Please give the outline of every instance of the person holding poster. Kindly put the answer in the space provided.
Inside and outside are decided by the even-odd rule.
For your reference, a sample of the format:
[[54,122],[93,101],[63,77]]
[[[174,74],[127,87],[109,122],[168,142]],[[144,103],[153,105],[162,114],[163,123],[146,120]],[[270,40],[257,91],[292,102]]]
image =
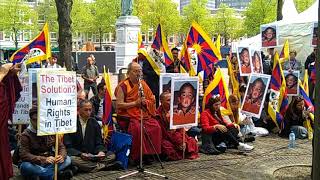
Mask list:
[[162,153],[165,157],[166,160],[181,160],[183,157],[183,145],[185,148],[185,152],[186,158],[191,159],[195,159],[199,157],[198,152],[198,148],[197,141],[193,138],[185,134],[185,144],[183,144],[183,129],[172,130],[168,129],[170,128],[170,109],[171,93],[167,92],[165,92],[160,95],[160,100],[161,104],[157,111],[157,115],[159,116],[159,123],[161,127],[162,133],[162,138],[161,147]]
[[71,163],[71,158],[67,154],[66,149],[62,141],[59,141],[58,150],[58,156],[54,158],[55,154],[53,150],[55,147],[55,141],[56,139],[54,135],[48,136],[37,136],[37,116],[38,110],[36,106],[33,106],[29,112],[30,120],[30,124],[28,128],[22,133],[20,141],[19,155],[22,162],[20,166],[21,175],[27,178],[36,179],[38,176],[41,179],[53,179],[54,175],[54,163],[58,163],[58,167],[59,175],[63,175],[65,177],[72,178],[72,171],[69,169],[63,172],[61,171],[68,167]]
[[262,34],[262,47],[266,47],[275,46],[277,45],[276,27],[275,26],[271,27],[271,26],[269,27],[262,27],[262,29],[264,29],[261,34]]
[[[211,97],[206,105],[205,110],[201,114],[200,119],[202,130],[202,149],[211,149],[207,147],[213,148],[213,150],[215,146],[219,150],[218,153],[224,153],[228,144],[229,148],[231,146],[238,148],[238,150],[243,151],[249,151],[253,150],[253,146],[242,143],[238,141],[238,136],[240,127],[236,124],[222,117],[220,109],[221,105],[220,95],[215,95]],[[211,154],[217,153],[216,151]]]
[[196,91],[192,84],[190,83],[184,83],[180,88],[180,90],[178,92],[178,102],[177,106],[173,109],[173,125],[177,125],[190,123],[194,122],[195,113],[196,113],[195,101]]
[[300,62],[296,59],[297,52],[295,50],[291,50],[289,54],[289,61],[285,61],[283,65],[283,70],[290,71],[290,72],[293,71],[297,70],[298,71],[301,73],[301,71],[302,67]]
[[145,163],[150,164],[153,158],[152,155],[161,153],[161,141],[162,137],[161,132],[161,128],[158,123],[154,118],[156,109],[155,108],[155,97],[154,95],[144,80],[141,80],[142,70],[141,66],[137,63],[133,62],[128,64],[128,78],[123,81],[117,86],[115,90],[116,102],[116,110],[118,117],[118,123],[121,129],[127,132],[132,135],[132,146],[130,156],[137,164],[140,157],[140,132],[141,134],[140,121],[142,117],[144,128],[143,149],[144,159]]
[[107,170],[121,167],[121,163],[117,161],[114,162],[115,158],[115,154],[107,151],[103,142],[100,126],[95,118],[90,117],[93,109],[91,102],[88,100],[83,100],[79,102],[79,105],[77,123],[77,132],[64,135],[64,143],[68,151],[68,155],[72,156],[72,164],[77,167],[82,171],[87,172],[93,172],[101,170]]
[[0,174],[2,179],[6,180],[13,176],[12,161],[10,153],[8,134],[8,120],[12,118],[12,114],[14,111],[15,103],[20,97],[20,93],[22,89],[20,82],[17,75],[16,75],[19,70],[20,72],[20,64],[18,63],[14,65],[10,63],[6,64],[1,64],[4,62],[0,61],[0,119],[0,145],[1,143],[0,150]]

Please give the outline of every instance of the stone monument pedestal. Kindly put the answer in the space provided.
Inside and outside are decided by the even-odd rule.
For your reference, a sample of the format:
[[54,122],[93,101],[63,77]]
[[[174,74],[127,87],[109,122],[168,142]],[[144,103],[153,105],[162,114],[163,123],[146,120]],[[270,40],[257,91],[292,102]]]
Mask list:
[[137,56],[138,44],[138,33],[140,30],[141,25],[141,21],[135,16],[121,16],[117,19],[116,24],[116,44],[115,48],[116,54],[116,69],[117,73],[121,68],[126,68],[129,63]]

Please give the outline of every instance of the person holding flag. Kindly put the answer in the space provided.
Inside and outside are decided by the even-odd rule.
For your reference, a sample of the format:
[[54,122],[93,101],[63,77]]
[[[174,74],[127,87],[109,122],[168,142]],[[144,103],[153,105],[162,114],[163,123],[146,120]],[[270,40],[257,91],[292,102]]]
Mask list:
[[171,53],[173,58],[173,63],[166,68],[166,72],[169,73],[179,73],[182,71],[179,69],[183,68],[186,69],[185,65],[182,62],[179,58],[179,49],[175,47],[171,49]]

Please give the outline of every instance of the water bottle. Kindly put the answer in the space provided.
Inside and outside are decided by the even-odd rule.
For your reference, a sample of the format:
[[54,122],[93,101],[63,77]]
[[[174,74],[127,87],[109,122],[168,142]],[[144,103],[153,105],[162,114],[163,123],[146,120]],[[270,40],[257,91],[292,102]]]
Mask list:
[[289,147],[290,149],[295,148],[295,135],[291,130],[291,133],[289,135]]

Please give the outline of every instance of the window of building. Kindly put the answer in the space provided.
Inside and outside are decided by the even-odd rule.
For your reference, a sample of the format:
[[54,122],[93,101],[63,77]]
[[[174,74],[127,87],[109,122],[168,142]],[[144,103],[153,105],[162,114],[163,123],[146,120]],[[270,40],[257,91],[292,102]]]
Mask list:
[[153,37],[154,39],[153,34],[153,33],[154,32],[150,31],[148,33],[148,42],[153,42]]
[[91,33],[87,33],[87,41],[92,41],[93,37],[92,38],[93,34]]
[[111,42],[115,42],[116,38],[116,33],[112,33],[111,38]]
[[23,33],[18,31],[16,35],[17,36],[17,40],[18,42],[23,41]]
[[38,19],[38,23],[45,23],[45,18],[44,14],[40,14],[42,15],[39,15]]
[[142,38],[142,42],[145,43],[146,43],[146,34],[145,33],[141,33]]
[[5,36],[5,41],[11,41],[11,33],[7,32],[6,31],[4,38]]
[[0,32],[0,41],[3,41],[4,39],[4,33],[2,32]]
[[31,31],[29,30],[25,30],[27,31],[23,31],[23,41],[30,41],[31,35]]
[[55,32],[50,32],[50,35],[51,41],[56,42],[57,40],[57,33]]

